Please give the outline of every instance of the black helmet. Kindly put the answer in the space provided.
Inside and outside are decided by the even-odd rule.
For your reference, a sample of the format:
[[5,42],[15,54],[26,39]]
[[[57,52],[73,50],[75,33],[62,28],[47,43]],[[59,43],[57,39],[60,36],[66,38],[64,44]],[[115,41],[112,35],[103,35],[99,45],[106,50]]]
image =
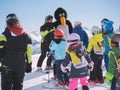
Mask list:
[[52,15],[47,15],[49,16],[46,16],[45,21],[46,23],[49,19],[53,19],[53,16]]

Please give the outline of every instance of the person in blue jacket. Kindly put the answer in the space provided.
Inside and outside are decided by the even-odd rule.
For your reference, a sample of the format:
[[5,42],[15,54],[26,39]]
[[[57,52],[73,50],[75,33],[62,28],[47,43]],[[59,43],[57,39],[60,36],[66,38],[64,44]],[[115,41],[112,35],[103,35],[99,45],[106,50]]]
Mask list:
[[54,86],[57,87],[62,87],[66,84],[67,84],[68,81],[67,74],[62,72],[60,66],[61,68],[61,63],[64,61],[66,53],[67,46],[67,42],[63,39],[64,35],[63,31],[60,29],[56,29],[54,33],[54,40],[52,40],[49,46],[50,50],[53,51],[54,51],[54,57],[56,65],[56,74],[58,81],[58,83]]
[[72,29],[72,33],[76,33],[80,36],[81,40],[82,41],[84,46],[87,48],[88,44],[88,35],[87,34],[83,29],[81,25],[81,22],[77,21],[74,23],[74,28]]
[[109,19],[104,18],[101,22],[102,26],[103,37],[104,41],[104,54],[103,52],[104,59],[106,70],[108,70],[108,63],[109,59],[108,58],[108,54],[111,49],[111,39],[113,35],[113,29],[114,31],[113,25],[113,21],[107,20]]

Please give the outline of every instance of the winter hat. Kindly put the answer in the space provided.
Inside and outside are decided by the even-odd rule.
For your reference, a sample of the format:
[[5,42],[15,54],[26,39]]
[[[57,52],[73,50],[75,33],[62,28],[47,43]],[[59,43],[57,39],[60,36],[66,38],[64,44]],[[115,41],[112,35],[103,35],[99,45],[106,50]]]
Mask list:
[[69,35],[67,41],[69,45],[70,47],[70,45],[79,43],[80,39],[80,36],[78,34],[74,33],[73,33]]
[[101,22],[103,26],[103,30],[105,31],[102,32],[111,31],[113,30],[113,21],[110,21],[106,19],[103,19]]
[[74,27],[79,26],[81,26],[81,22],[80,21],[76,21],[74,24]]
[[17,16],[15,15],[17,14],[12,13],[10,14],[8,14],[6,18],[6,23],[9,25],[13,25],[15,23],[19,23],[19,20]]

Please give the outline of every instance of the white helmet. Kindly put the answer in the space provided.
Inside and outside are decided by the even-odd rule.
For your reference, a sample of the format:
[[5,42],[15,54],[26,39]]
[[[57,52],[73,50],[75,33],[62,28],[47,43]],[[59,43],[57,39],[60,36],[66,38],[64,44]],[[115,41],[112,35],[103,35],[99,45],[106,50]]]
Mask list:
[[97,34],[102,33],[101,29],[99,27],[95,26],[93,26],[91,30],[92,35],[93,34]]

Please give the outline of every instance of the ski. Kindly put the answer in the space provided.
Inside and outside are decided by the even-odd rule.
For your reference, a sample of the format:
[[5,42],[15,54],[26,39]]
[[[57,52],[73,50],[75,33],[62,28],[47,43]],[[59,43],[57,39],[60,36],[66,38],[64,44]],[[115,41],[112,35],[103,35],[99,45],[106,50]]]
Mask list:
[[59,90],[67,90],[67,88],[65,87],[56,87],[52,85],[53,86],[49,86],[43,85],[42,87],[46,89],[50,89]]
[[49,82],[47,83],[52,83],[54,84],[58,81],[56,80],[45,78],[43,78],[43,80]]

